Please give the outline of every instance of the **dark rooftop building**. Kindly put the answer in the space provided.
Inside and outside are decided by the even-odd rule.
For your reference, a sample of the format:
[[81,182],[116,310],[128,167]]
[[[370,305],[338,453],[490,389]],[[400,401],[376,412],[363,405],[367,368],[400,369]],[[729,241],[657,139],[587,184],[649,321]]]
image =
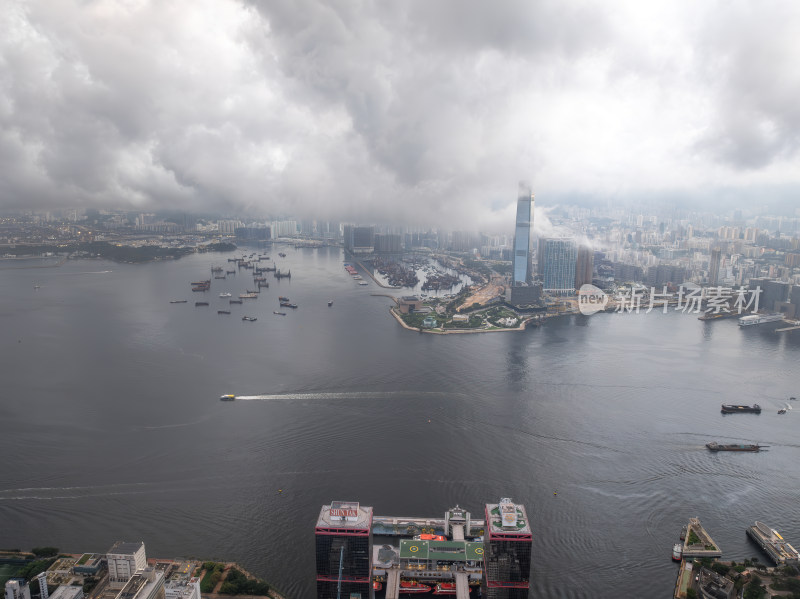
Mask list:
[[318,599],[334,599],[353,596],[365,599],[372,596],[372,507],[360,506],[358,502],[347,502],[335,501],[330,504],[322,507],[315,529],[316,545],[316,582]]

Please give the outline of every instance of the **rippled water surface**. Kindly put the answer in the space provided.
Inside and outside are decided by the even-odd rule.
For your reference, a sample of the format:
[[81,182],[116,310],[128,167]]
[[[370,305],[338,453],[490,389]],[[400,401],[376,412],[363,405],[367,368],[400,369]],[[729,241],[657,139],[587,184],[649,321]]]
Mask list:
[[[698,516],[729,560],[761,555],[745,536],[745,528],[758,518],[799,544],[800,406],[781,417],[775,412],[800,392],[800,334],[775,334],[776,324],[740,329],[733,320],[704,323],[687,314],[604,314],[566,319],[521,333],[434,336],[402,330],[388,313],[391,302],[376,285],[357,286],[343,270],[340,250],[287,249],[278,266],[291,269],[292,279],[273,280],[258,299],[232,306],[219,292],[243,293],[253,283],[246,271],[212,283],[211,292],[192,293],[189,282],[210,277],[210,265],[224,265],[229,254],[202,254],[171,262],[136,265],[74,260],[56,268],[0,269],[0,354],[3,376],[0,446],[0,546],[58,545],[63,551],[106,551],[116,540],[144,540],[150,557],[192,556],[235,560],[295,598],[314,597],[313,525],[322,503],[356,499],[382,515],[438,516],[457,502],[479,516],[484,503],[508,496],[526,505],[535,534],[532,584],[539,597],[618,597],[620,589],[639,589],[648,596],[668,596],[676,578],[670,550],[687,518]],[[710,453],[703,446],[710,441],[767,443],[769,451],[756,454]],[[765,408],[761,415],[720,415],[720,403],[756,403]],[[279,317],[278,295],[288,296],[300,306]],[[234,402],[219,402],[223,392],[246,396]]]

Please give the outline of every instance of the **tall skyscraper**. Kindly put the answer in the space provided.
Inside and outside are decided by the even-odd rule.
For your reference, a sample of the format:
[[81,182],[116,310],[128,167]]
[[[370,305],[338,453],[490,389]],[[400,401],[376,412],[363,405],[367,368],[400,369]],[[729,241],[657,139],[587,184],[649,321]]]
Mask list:
[[489,599],[525,599],[529,596],[532,547],[532,532],[529,521],[523,505],[515,504],[509,498],[504,498],[497,504],[486,504],[485,508],[486,526],[484,538],[484,575],[481,587],[481,596]]
[[582,285],[592,283],[594,253],[591,248],[585,245],[581,245],[577,251],[576,273],[575,280],[575,289],[579,290]]
[[514,244],[512,286],[529,285],[532,281],[532,237],[534,210],[534,198],[529,185],[524,182],[520,182],[518,195]]
[[541,255],[539,259],[544,280],[544,290],[552,294],[559,295],[574,294],[576,278],[577,249],[575,242],[571,239],[549,238],[540,243]]
[[711,249],[709,267],[709,285],[718,285],[719,281],[719,272],[721,261],[721,251],[719,248]]
[[316,544],[316,579],[318,599],[331,599],[355,597],[366,599],[373,596],[372,589],[372,529],[373,507],[360,506],[358,502],[332,502],[331,505],[323,506],[315,528]]

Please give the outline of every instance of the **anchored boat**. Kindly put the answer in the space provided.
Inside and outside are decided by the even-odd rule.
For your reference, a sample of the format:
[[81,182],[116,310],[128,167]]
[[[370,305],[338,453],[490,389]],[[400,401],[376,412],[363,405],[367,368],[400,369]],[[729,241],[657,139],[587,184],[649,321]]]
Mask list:
[[734,405],[722,404],[721,408],[721,412],[725,414],[738,413],[752,413],[761,414],[761,407],[757,404],[753,404],[752,406],[746,405]]

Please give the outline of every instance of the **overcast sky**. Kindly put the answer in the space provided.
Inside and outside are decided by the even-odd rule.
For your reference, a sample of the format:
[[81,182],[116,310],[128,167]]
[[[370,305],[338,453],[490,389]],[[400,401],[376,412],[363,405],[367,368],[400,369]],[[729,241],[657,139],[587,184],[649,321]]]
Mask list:
[[92,206],[141,210],[161,208],[281,214],[324,219],[434,224],[446,221],[487,229],[513,221],[518,180],[530,180],[539,205],[553,205],[575,196],[603,201],[636,197],[761,198],[773,193],[800,199],[800,1],[621,1],[351,0],[3,0],[0,13],[0,207]]

